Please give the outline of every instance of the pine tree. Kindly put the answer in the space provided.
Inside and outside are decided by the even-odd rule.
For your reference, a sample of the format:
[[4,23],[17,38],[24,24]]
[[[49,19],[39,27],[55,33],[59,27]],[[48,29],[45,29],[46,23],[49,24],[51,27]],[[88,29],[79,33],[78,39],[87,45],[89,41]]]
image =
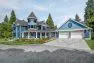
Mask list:
[[9,22],[10,24],[14,24],[12,23],[16,21],[16,16],[14,10],[12,10],[11,15]]
[[12,26],[13,22],[17,21],[16,20],[16,16],[14,11],[12,9],[10,20],[8,20],[7,14],[5,17],[3,22],[1,23],[0,24],[0,34],[1,32],[0,37],[3,38],[8,38],[12,37]]
[[77,22],[81,21],[81,20],[78,15],[79,14],[76,14],[75,19],[75,21],[79,21]]
[[57,25],[56,26],[55,24],[54,29],[57,29]]
[[3,38],[4,37],[3,32],[4,34],[4,27],[3,23],[0,23],[0,38]]
[[86,24],[93,29],[93,31],[92,36],[93,34],[92,38],[94,39],[94,0],[88,0],[87,4],[86,2],[87,5],[85,9],[85,16],[84,14],[85,22]]
[[4,19],[4,23],[8,24],[6,23],[8,23],[8,19],[7,14]]
[[93,25],[92,26],[93,26],[92,28],[94,28],[94,26],[93,21],[94,22],[93,20],[92,22],[92,17],[94,17],[94,0],[88,0],[87,5],[87,7],[85,9],[85,16],[84,14],[86,24],[89,26]]
[[1,29],[0,27],[1,31],[1,37],[6,38],[8,37],[6,37],[7,35],[5,34],[9,31],[7,31],[8,27],[7,29],[8,21],[9,21],[7,15],[6,15],[3,22],[1,24]]
[[8,32],[7,33],[9,34],[5,34],[8,36],[6,37],[12,37],[12,25],[16,20],[16,16],[14,10],[12,10],[11,14],[10,19],[7,26],[8,28]]
[[54,24],[53,20],[51,16],[51,15],[50,13],[46,22],[51,29],[54,29]]

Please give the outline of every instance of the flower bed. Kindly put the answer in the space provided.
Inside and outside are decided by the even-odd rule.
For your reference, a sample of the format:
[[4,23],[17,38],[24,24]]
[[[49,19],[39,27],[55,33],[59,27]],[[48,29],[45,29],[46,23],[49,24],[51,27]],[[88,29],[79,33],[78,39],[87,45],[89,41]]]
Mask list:
[[50,39],[48,38],[44,38],[40,39],[17,39],[13,41],[1,41],[0,44],[13,45],[17,45],[30,44],[41,44],[45,43]]

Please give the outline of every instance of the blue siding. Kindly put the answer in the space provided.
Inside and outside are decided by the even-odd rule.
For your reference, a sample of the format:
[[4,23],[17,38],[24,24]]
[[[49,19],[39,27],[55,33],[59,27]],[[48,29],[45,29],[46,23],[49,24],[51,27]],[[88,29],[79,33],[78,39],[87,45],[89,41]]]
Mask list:
[[[17,25],[13,26],[13,34],[16,34],[12,36],[15,38],[21,38],[21,34],[22,32],[27,30],[27,28],[22,26],[15,26]],[[14,28],[15,28],[15,29],[14,30]]]
[[[59,28],[62,29],[78,29],[85,28],[87,27],[83,26],[80,24],[72,20],[70,20],[68,21]],[[72,24],[70,28],[69,26],[69,22],[70,23]]]

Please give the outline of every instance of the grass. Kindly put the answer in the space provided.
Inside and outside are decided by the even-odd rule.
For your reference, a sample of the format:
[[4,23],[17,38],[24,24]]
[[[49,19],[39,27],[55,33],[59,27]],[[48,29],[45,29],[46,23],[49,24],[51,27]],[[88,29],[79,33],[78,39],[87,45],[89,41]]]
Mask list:
[[94,50],[94,40],[86,40],[87,43],[92,50]]
[[12,41],[7,41],[10,39],[0,39],[0,44],[11,45],[20,45],[33,44],[41,44],[45,43],[50,39],[46,38],[42,38],[44,39],[19,39]]

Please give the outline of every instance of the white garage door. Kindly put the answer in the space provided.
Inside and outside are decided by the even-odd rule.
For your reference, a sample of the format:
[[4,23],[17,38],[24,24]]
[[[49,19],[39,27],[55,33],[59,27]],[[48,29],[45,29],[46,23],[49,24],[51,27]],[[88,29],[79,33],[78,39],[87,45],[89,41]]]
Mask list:
[[59,38],[68,38],[69,37],[69,33],[67,32],[59,32]]
[[71,32],[71,36],[72,40],[74,38],[82,39],[83,37],[83,33],[81,32]]

